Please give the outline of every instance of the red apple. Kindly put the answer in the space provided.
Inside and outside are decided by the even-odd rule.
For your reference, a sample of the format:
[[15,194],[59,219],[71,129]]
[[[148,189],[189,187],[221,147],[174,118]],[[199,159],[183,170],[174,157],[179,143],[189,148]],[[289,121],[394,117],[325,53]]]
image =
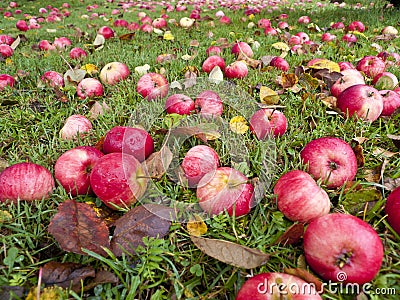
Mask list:
[[140,25],[139,24],[135,22],[131,22],[131,24],[130,22],[127,28],[130,31],[136,31],[140,29]]
[[295,45],[299,45],[302,44],[302,40],[299,36],[293,35],[292,35],[289,40],[288,43],[291,46]]
[[92,129],[92,125],[91,123],[85,116],[76,114],[77,115],[72,115],[66,119],[64,126],[61,128],[60,133],[60,137],[65,140],[70,140],[76,138],[79,134],[82,138],[84,136],[83,134],[88,132]]
[[354,21],[350,23],[347,28],[350,31],[356,31],[361,32],[361,33],[365,31],[365,25],[360,21]]
[[18,20],[16,23],[16,28],[21,31],[28,31],[29,29],[29,28],[25,20]]
[[173,94],[166,99],[165,106],[166,112],[169,114],[175,113],[181,115],[188,115],[192,113],[195,109],[195,103],[193,99],[188,96],[184,94]]
[[357,63],[356,68],[370,78],[373,78],[379,74],[384,72],[386,67],[386,65],[384,61],[380,58],[376,56],[365,56]]
[[280,21],[279,23],[278,21],[277,27],[282,30],[289,29],[289,25],[288,23],[284,21]]
[[[347,69],[356,69],[354,65],[352,63],[345,61],[340,61],[342,62],[338,62],[339,68],[340,66],[340,71],[343,71]],[[361,77],[363,77],[361,73],[360,72]]]
[[339,95],[337,99],[336,106],[348,117],[356,116],[362,119],[362,120],[372,122],[378,119],[383,109],[383,100],[378,90],[370,86],[361,84],[351,86],[345,90]]
[[206,52],[207,56],[218,55],[222,52],[221,48],[217,46],[210,46],[210,47],[206,49]]
[[221,70],[224,70],[226,65],[224,60],[221,56],[217,55],[212,55],[214,56],[210,56],[203,62],[202,69],[204,72],[209,73],[213,70],[215,66],[219,66]]
[[63,75],[55,71],[46,71],[41,77],[41,81],[51,87],[63,87],[64,85],[64,79]]
[[70,46],[71,46],[72,43],[70,39],[66,37],[58,37],[60,38],[55,38],[54,41],[53,45],[57,47],[55,48],[61,49],[61,50],[66,48]]
[[203,210],[211,215],[218,215],[226,210],[229,215],[241,216],[249,213],[254,203],[254,186],[250,183],[247,177],[237,170],[229,167],[219,167],[213,172],[208,173],[200,179],[196,193],[200,206]]
[[127,65],[123,63],[119,62],[112,62],[105,65],[100,72],[99,77],[102,83],[105,84],[114,85],[118,83],[120,81],[124,80],[130,75],[130,71]]
[[321,41],[326,42],[330,42],[336,40],[337,36],[328,32],[326,32],[321,35]]
[[346,33],[346,34],[342,36],[342,41],[344,41],[350,43],[356,43],[358,39],[357,38],[354,34],[348,33]]
[[334,97],[338,98],[341,93],[349,87],[352,86],[361,84],[365,84],[365,81],[363,76],[358,70],[352,69],[347,69],[340,72],[343,76],[336,81],[331,87],[330,89],[331,93]]
[[294,35],[297,36],[301,39],[301,43],[303,43],[307,41],[310,41],[309,35],[307,33],[303,32],[299,32]]
[[8,35],[4,34],[0,34],[0,43],[10,45],[11,47],[11,45],[15,40],[14,38]]
[[396,110],[400,108],[400,95],[396,92],[392,90],[382,90],[378,92],[381,94],[383,102],[383,109],[381,115],[382,116],[391,116]]
[[243,61],[236,61],[226,67],[225,70],[225,76],[230,79],[237,78],[237,79],[241,79],[247,76],[248,72],[248,68],[246,63]]
[[81,81],[80,81],[77,87],[77,94],[80,99],[91,98],[95,97],[102,96],[104,91],[102,85],[100,81],[94,78],[85,78]]
[[278,209],[289,219],[293,221],[304,222],[309,222],[318,217],[328,214],[330,209],[330,200],[328,195],[315,181],[308,173],[300,170],[294,170],[286,173],[279,178],[274,188],[274,193],[277,197]]
[[316,291],[315,285],[311,284],[296,276],[282,273],[269,272],[271,273],[261,273],[250,278],[243,284],[236,296],[235,300],[268,300],[281,299],[304,300],[315,300],[322,299],[319,294],[323,291]]
[[285,115],[281,112],[273,109],[263,108],[255,112],[250,119],[249,124],[250,122],[250,129],[256,136],[259,140],[263,140],[268,138],[272,136],[282,136],[286,132],[288,123]]
[[7,201],[16,202],[20,200],[28,201],[39,200],[50,197],[51,193],[55,186],[54,180],[49,170],[42,166],[34,163],[26,162],[18,163],[4,169],[0,174],[0,202],[5,202]]
[[123,19],[117,19],[113,22],[113,26],[116,27],[125,27],[125,28],[129,26],[129,22]]
[[109,153],[100,158],[93,167],[90,177],[90,184],[94,193],[104,204],[113,209],[119,206],[123,208],[128,207],[140,199],[144,194],[146,190],[148,181],[147,176],[140,163],[134,156],[122,153]]
[[344,29],[345,27],[344,23],[342,22],[335,22],[337,23],[333,23],[331,26],[332,29]]
[[268,19],[263,18],[261,19],[257,22],[258,29],[259,28],[264,28],[264,29],[268,27],[271,27],[271,21]]
[[155,28],[160,29],[168,27],[167,20],[166,22],[165,18],[157,18],[153,20],[152,25]]
[[304,235],[304,249],[306,261],[315,272],[324,279],[335,282],[364,284],[372,280],[379,271],[383,257],[383,247],[381,239],[374,229],[367,223],[356,217],[351,215],[339,213],[332,213],[313,220],[308,226]]
[[373,84],[375,88],[379,90],[392,90],[396,87],[398,86],[399,82],[397,76],[390,72],[382,72],[374,77],[372,81],[372,86]]
[[70,50],[69,57],[72,59],[82,59],[88,56],[87,52],[85,50],[79,47],[75,47]]
[[91,191],[90,184],[90,176],[92,168],[95,164],[104,154],[96,148],[89,146],[81,146],[69,150],[63,153],[57,160],[54,167],[54,174],[55,178],[67,192],[74,196],[87,194]]
[[153,73],[152,72],[142,75],[137,84],[137,92],[149,101],[153,100],[157,98],[162,98],[167,96],[169,87],[167,79],[162,75],[158,73]]
[[43,51],[45,51],[56,50],[56,46],[52,44],[47,40],[41,40],[38,45],[39,49]]
[[12,87],[13,87],[15,83],[15,79],[11,75],[5,74],[0,74],[0,91],[4,90],[7,86]]
[[7,58],[12,56],[14,52],[13,48],[10,48],[12,47],[6,44],[0,44],[0,56],[4,58]]
[[251,58],[252,56],[253,58],[253,51],[248,43],[242,42],[238,42],[234,44],[231,49],[231,53],[237,56],[241,53],[242,53]]
[[387,215],[387,219],[391,227],[400,235],[400,187],[398,187],[391,191],[387,199],[386,205],[385,208],[385,212]]
[[228,25],[232,23],[231,19],[227,16],[224,16],[220,18],[219,21],[221,24],[226,24]]
[[281,70],[285,72],[289,70],[290,67],[288,62],[283,58],[278,56],[276,56],[272,58],[269,65],[275,67],[277,69]]
[[311,22],[309,21],[311,21],[309,16],[302,16],[298,18],[298,23],[301,24],[307,24]]
[[154,142],[152,138],[149,133],[145,130],[140,128],[124,126],[115,126],[106,133],[105,138],[103,144],[103,152],[106,153],[120,152],[131,155],[141,162],[145,160],[154,150]]
[[354,179],[357,172],[357,159],[353,150],[350,145],[341,139],[334,137],[323,137],[311,141],[307,144],[300,153],[300,157],[307,168],[307,172],[311,174],[316,180],[321,178],[328,188],[335,188],[340,187],[345,183]]
[[139,29],[140,31],[148,33],[152,33],[153,31],[153,26],[150,24],[144,23],[146,24],[142,24]]
[[[185,177],[188,181],[188,187],[193,188],[197,187],[200,180],[207,174],[211,172],[215,172],[219,165],[219,157],[215,150],[208,146],[204,145],[198,145],[189,149],[184,158],[181,165]],[[204,182],[205,185],[208,182]]]
[[223,103],[220,97],[216,92],[209,90],[205,90],[198,95],[195,100],[195,105],[197,109],[198,109],[200,114],[206,117],[211,116],[221,116],[223,111]]
[[103,26],[99,28],[98,33],[99,34],[103,35],[104,38],[107,39],[113,38],[115,35],[115,34],[112,28],[111,28],[107,26]]
[[268,27],[264,29],[264,33],[265,35],[269,35],[273,36],[278,35],[278,31],[274,28],[272,27]]

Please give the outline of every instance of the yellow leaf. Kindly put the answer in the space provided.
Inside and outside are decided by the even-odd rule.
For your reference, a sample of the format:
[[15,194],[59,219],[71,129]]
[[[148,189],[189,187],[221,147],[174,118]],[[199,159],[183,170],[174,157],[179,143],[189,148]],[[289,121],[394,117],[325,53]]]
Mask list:
[[279,101],[279,95],[273,90],[267,87],[263,86],[260,89],[259,96],[260,94],[260,102],[264,104],[272,105],[273,104],[277,104]]
[[11,58],[7,58],[6,61],[6,65],[13,65],[13,62]]
[[290,48],[286,43],[282,42],[277,42],[271,45],[274,49],[281,50],[285,52],[289,52],[290,50]]
[[248,16],[249,20],[253,20],[254,18],[254,14],[251,14]]
[[249,127],[247,121],[244,117],[240,116],[236,116],[231,119],[229,125],[232,132],[239,134],[245,134],[249,129]]
[[170,31],[166,31],[164,34],[163,39],[166,40],[173,41],[174,39],[174,37]]
[[194,216],[195,220],[192,220],[187,223],[187,229],[190,235],[195,236],[200,236],[206,233],[208,229],[207,226],[203,220],[199,215],[195,214]]
[[92,75],[98,73],[98,69],[96,65],[92,64],[87,64],[81,67],[81,69],[85,71],[86,71],[87,74]]
[[308,66],[309,68],[318,69],[327,69],[331,72],[340,72],[340,67],[337,63],[326,59],[322,59],[317,61],[310,66]]
[[358,31],[349,31],[349,33],[353,33],[352,34],[360,36],[366,39],[368,39],[368,38],[365,34]]

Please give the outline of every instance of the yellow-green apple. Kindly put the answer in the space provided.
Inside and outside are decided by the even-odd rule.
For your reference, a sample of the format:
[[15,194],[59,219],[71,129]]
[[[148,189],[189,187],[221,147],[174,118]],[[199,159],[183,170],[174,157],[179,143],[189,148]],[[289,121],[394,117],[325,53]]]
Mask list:
[[80,81],[78,85],[76,90],[77,94],[80,99],[90,98],[102,96],[104,91],[103,87],[100,81],[94,78],[85,78],[81,81]]
[[274,194],[276,195],[277,199],[278,208],[289,220],[307,223],[314,219],[329,213],[330,209],[330,200],[328,195],[307,172],[299,170],[293,170],[286,173],[279,178],[274,188]]
[[384,252],[382,242],[379,236],[372,226],[366,222],[352,215],[341,213],[333,213],[318,218],[312,221],[308,226],[304,234],[304,249],[306,260],[312,270],[325,280],[335,282],[358,284],[362,285],[374,279],[381,267]]
[[263,140],[272,136],[282,136],[286,132],[288,123],[284,113],[274,109],[262,108],[255,112],[250,119],[249,124],[250,122],[250,129],[256,136],[259,140]]
[[203,145],[197,145],[189,149],[184,158],[181,165],[184,175],[188,182],[188,186],[191,188],[197,187],[200,180],[207,174],[211,172],[215,172],[219,165],[219,157],[215,150],[209,146]]
[[315,284],[311,284],[298,277],[284,273],[272,272],[260,273],[246,280],[246,281],[239,290],[235,300],[272,300],[276,299],[309,300],[319,300],[323,298],[318,294],[324,292],[316,290]]
[[141,76],[137,83],[137,92],[149,101],[159,98],[167,97],[169,87],[167,79],[163,75],[158,73],[151,72]]
[[383,100],[381,95],[378,90],[371,86],[363,84],[357,84],[349,87],[342,92],[337,98],[336,106],[348,117],[355,116],[365,121],[372,122],[379,118],[382,112],[383,108]]
[[117,207],[128,207],[140,199],[146,191],[148,181],[148,177],[143,169],[141,164],[134,156],[122,153],[109,153],[100,158],[93,167],[90,177],[90,184],[92,189],[95,194],[104,204],[113,209]]
[[386,205],[385,208],[385,212],[387,215],[387,219],[391,227],[400,235],[400,187],[398,187],[391,191],[387,199]]
[[141,162],[145,160],[154,150],[154,141],[150,134],[145,130],[141,128],[125,126],[115,126],[106,133],[103,143],[102,149],[104,153],[110,153],[117,152],[131,155]]
[[116,62],[111,62],[106,64],[101,70],[99,76],[100,79],[103,84],[114,85],[118,83],[120,81],[124,80],[130,75],[130,71],[127,65],[121,62],[120,62],[114,61]]
[[95,164],[104,154],[95,147],[87,146],[78,146],[80,147],[73,148],[63,153],[57,160],[54,166],[54,176],[64,189],[73,196],[84,195],[91,192],[90,183],[90,176],[92,169]]
[[254,204],[254,187],[246,176],[236,169],[229,167],[219,167],[213,172],[208,173],[200,179],[196,192],[200,207],[206,212],[211,215],[218,215],[226,210],[229,215],[241,216],[249,213]]
[[165,105],[165,109],[168,114],[177,113],[175,114],[184,115],[188,115],[192,113],[195,109],[195,103],[193,99],[188,96],[184,94],[181,94],[177,93],[179,94],[174,94],[170,96],[166,99]]
[[16,202],[20,200],[28,201],[39,200],[50,197],[51,193],[55,186],[55,183],[52,175],[48,169],[40,165],[29,162],[22,162],[9,166],[0,173],[0,202]]
[[355,177],[357,172],[357,159],[353,150],[349,144],[343,140],[335,137],[321,137],[313,140],[306,144],[299,154],[304,165],[305,163],[307,172],[311,174],[315,180],[321,179],[324,184],[329,188],[334,188],[341,187],[344,183],[352,181]]

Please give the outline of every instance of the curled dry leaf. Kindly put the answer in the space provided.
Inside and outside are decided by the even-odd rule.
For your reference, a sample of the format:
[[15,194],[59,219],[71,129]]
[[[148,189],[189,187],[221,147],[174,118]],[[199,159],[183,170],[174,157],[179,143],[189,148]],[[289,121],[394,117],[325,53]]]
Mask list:
[[299,242],[302,237],[304,233],[304,224],[300,223],[295,223],[286,230],[274,243],[275,244],[289,245],[293,245],[299,243]]
[[143,237],[152,237],[163,238],[169,231],[171,221],[174,217],[174,213],[172,209],[163,205],[153,204],[144,204],[130,210],[115,222],[115,228],[113,237],[111,241],[111,251],[117,256],[121,256],[124,251],[134,254],[138,245],[143,245]]
[[130,32],[132,33],[129,33],[119,36],[119,40],[128,41],[132,40],[134,39],[136,34],[135,32]]
[[147,170],[148,175],[152,178],[160,179],[166,172],[173,159],[173,154],[167,145],[163,145],[161,149],[157,152],[152,153],[146,160],[145,162]]
[[109,247],[109,231],[106,225],[96,214],[90,206],[84,203],[80,203],[73,200],[67,200],[60,204],[57,212],[52,219],[48,227],[49,232],[57,241],[63,250],[85,255],[86,253],[81,250],[85,248],[102,255],[106,254],[102,247]]
[[17,36],[17,37],[14,41],[10,46],[14,51],[18,46],[20,44],[21,40],[20,36]]
[[75,86],[86,77],[86,71],[81,69],[69,69],[69,71],[68,69],[64,75],[64,78],[65,86]]
[[357,162],[357,166],[360,168],[364,166],[365,164],[365,158],[363,152],[363,146],[362,148],[361,144],[357,144],[353,147],[352,148],[355,154]]
[[81,290],[82,285],[82,281],[89,277],[95,277],[95,270],[90,266],[85,266],[77,263],[73,263],[69,262],[65,263],[56,262],[52,261],[44,265],[42,271],[42,282],[48,286],[52,285],[56,285],[63,288],[71,288],[73,291],[78,292]]
[[254,69],[255,69],[259,68],[262,64],[262,61],[260,60],[256,60],[251,58],[246,55],[241,51],[238,56],[237,60],[240,61],[240,60],[244,61],[247,65]]
[[118,277],[113,273],[109,271],[103,270],[99,270],[101,271],[96,271],[95,277],[93,278],[89,278],[85,284],[84,289],[86,291],[88,291],[92,289],[98,285],[107,283],[116,284],[119,282]]
[[95,40],[93,42],[93,46],[97,49],[102,48],[105,42],[105,39],[103,35],[99,34],[97,34]]
[[222,262],[241,268],[250,269],[258,267],[264,264],[268,261],[270,256],[263,252],[258,249],[251,248],[228,241],[223,240],[213,239],[191,236],[192,241],[201,251],[210,256]]
[[187,89],[196,85],[197,80],[197,76],[196,72],[194,72],[190,70],[189,70],[184,74],[184,78],[185,78],[183,83],[186,89]]
[[398,154],[400,152],[392,152],[379,147],[378,147],[373,150],[373,154],[377,156],[384,156],[386,158],[390,158]]
[[278,94],[273,90],[265,86],[261,86],[259,93],[260,98],[260,102],[267,105],[274,105],[279,103],[280,98]]
[[396,148],[400,150],[400,136],[397,135],[387,134],[387,137],[392,140],[393,144],[397,147]]

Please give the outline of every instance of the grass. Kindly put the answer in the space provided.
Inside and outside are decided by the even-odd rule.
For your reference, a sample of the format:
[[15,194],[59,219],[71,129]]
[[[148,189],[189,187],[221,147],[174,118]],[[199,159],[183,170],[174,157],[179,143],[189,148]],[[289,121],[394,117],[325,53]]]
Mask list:
[[[20,43],[11,59],[1,62],[1,73],[16,74],[19,69],[27,73],[18,79],[15,88],[0,91],[0,158],[10,165],[23,161],[31,161],[47,167],[52,171],[57,158],[65,151],[79,145],[94,145],[112,126],[129,124],[132,113],[143,101],[135,90],[139,75],[134,72],[135,67],[148,63],[152,71],[161,72],[162,67],[169,82],[183,79],[185,67],[194,66],[200,70],[205,57],[205,49],[220,38],[225,38],[230,42],[253,39],[261,44],[254,56],[279,55],[280,51],[270,47],[280,38],[265,36],[253,28],[247,28],[248,20],[242,21],[243,11],[225,11],[233,22],[228,26],[221,26],[214,20],[215,28],[207,21],[199,22],[199,27],[187,30],[171,26],[175,41],[165,41],[155,34],[137,33],[132,41],[114,39],[106,42],[103,49],[93,52],[80,63],[71,62],[67,51],[47,53],[31,50],[32,46],[42,39],[52,40],[56,37],[65,36],[70,38],[74,46],[84,47],[93,42],[98,27],[112,24],[113,20],[95,19],[91,20],[80,18],[84,14],[91,14],[84,9],[90,3],[71,1],[71,16],[58,23],[43,23],[43,29],[24,32],[27,40]],[[273,243],[293,224],[278,211],[270,186],[259,204],[246,217],[236,218],[224,214],[204,220],[208,228],[206,237],[226,240],[259,249],[271,255],[270,259],[264,266],[251,270],[240,269],[218,261],[202,253],[190,240],[186,225],[178,222],[172,224],[169,234],[163,239],[145,238],[145,246],[137,248],[137,255],[99,257],[94,253],[79,255],[62,251],[47,230],[48,223],[56,212],[58,204],[72,197],[58,186],[50,199],[32,203],[0,204],[0,214],[7,220],[0,222],[1,251],[0,286],[15,293],[9,299],[24,299],[29,290],[38,285],[38,269],[49,261],[73,262],[112,272],[120,279],[117,284],[103,283],[87,291],[75,292],[67,288],[57,297],[65,299],[233,299],[248,275],[304,266],[304,258],[301,244],[286,246]],[[393,152],[398,151],[386,134],[399,135],[400,114],[370,124],[352,119],[346,120],[333,113],[317,98],[310,97],[303,101],[300,93],[285,91],[279,101],[290,124],[287,133],[275,140],[276,164],[271,180],[271,186],[284,172],[301,167],[299,152],[308,141],[323,136],[337,136],[349,142],[358,136],[368,139],[362,144],[366,165],[358,170],[357,179],[362,186],[375,188],[380,196],[371,209],[364,212],[364,201],[355,213],[376,229],[385,246],[385,256],[380,272],[371,284],[377,288],[395,288],[400,294],[400,238],[390,227],[385,219],[384,206],[388,191],[365,180],[365,173],[385,164],[383,179],[397,179],[400,175],[400,155],[385,157],[374,152],[378,147]],[[262,16],[274,20],[281,12],[289,15],[288,23],[295,27],[290,32],[306,31],[313,40],[319,41],[320,34],[296,22],[298,16],[307,15],[322,29],[329,27],[331,22],[360,20],[369,27],[357,44],[350,48],[343,42],[322,44],[318,52],[286,56],[292,71],[316,56],[337,61],[347,60],[354,63],[363,56],[378,54],[374,42],[387,51],[399,51],[399,39],[371,41],[385,25],[399,26],[398,11],[384,8],[386,2],[376,2],[374,8],[362,0],[363,9],[355,8],[355,3],[348,2],[347,8],[339,9],[330,4],[322,9],[310,3],[299,7],[290,2],[272,13],[265,12]],[[71,89],[64,91],[70,101],[61,103],[52,89],[37,86],[38,78],[48,69],[64,73],[69,67],[66,61],[74,67],[90,63],[100,68],[108,62],[119,61],[126,63],[132,72],[128,80],[112,87],[106,86],[104,100],[112,109],[93,121],[93,132],[81,140],[62,141],[58,134],[66,118],[72,114],[88,115],[91,105],[90,100],[79,100]],[[282,73],[277,70],[251,70],[246,78],[231,82],[258,100],[254,87],[260,83],[275,90],[280,88],[274,79]],[[156,183],[170,197],[179,200],[195,201],[195,193],[176,185],[165,176]],[[242,141],[248,149],[251,168],[246,170],[250,176],[258,173],[260,145],[247,133]],[[333,204],[332,211],[353,212],[354,207],[342,191],[328,191]],[[37,14],[38,9],[47,5],[48,1],[19,1],[23,12]],[[1,32],[15,37],[20,33],[15,27],[15,19],[1,18]],[[230,164],[229,148],[217,140],[210,143],[221,156],[224,164]],[[155,63],[156,56],[164,53],[174,53],[178,59],[161,66]],[[116,5],[99,1],[91,1],[100,5],[96,12],[109,14]],[[323,295],[324,299],[353,299],[354,295],[328,293]],[[161,117],[151,122],[153,132],[159,128],[165,128],[165,118]],[[193,139],[183,144],[180,154],[183,155],[190,146],[201,142]],[[394,296],[370,295],[368,299],[398,299]],[[155,135],[156,149],[160,149],[164,135]],[[130,21],[137,21],[136,13],[126,13],[123,17]],[[78,196],[77,201],[97,201],[93,196]],[[234,58],[226,48],[223,53],[226,61],[231,63]],[[185,54],[193,55],[198,52],[191,62],[179,58]],[[183,15],[173,11],[169,16],[178,20]],[[399,67],[391,67],[390,71],[400,77]],[[62,1],[56,0],[50,3],[55,7],[61,7]],[[191,40],[199,41],[199,47],[190,47]],[[162,12],[146,12],[152,17],[158,17]],[[126,29],[117,28],[117,35],[127,33]],[[76,28],[86,32],[79,38]],[[316,88],[310,93],[315,94],[321,91]],[[6,8],[7,3],[2,2],[0,7]],[[207,37],[208,32],[214,33],[212,38]],[[256,14],[254,21],[262,17]],[[203,14],[213,16],[213,12]]]

